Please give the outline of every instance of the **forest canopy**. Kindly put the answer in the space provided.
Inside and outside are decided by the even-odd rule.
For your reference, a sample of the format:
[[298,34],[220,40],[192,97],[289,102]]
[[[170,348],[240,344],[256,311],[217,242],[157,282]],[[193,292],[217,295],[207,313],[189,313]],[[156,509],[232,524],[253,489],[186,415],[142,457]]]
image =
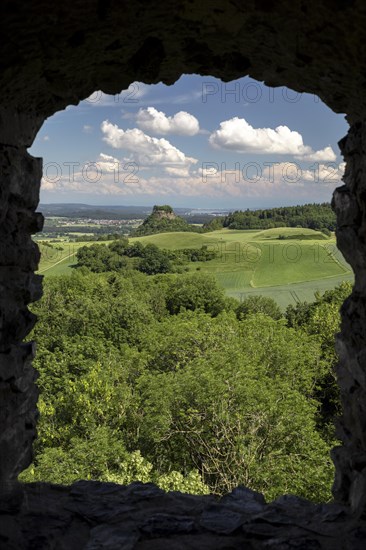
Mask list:
[[[339,324],[338,307],[351,288],[346,284],[317,298],[313,304],[301,304],[289,308],[283,316],[269,300],[248,300],[241,303],[225,296],[213,277],[200,274],[171,273],[151,275],[132,269],[95,273],[85,266],[71,275],[46,279],[43,299],[32,308],[40,319],[31,336],[37,341],[38,349],[35,365],[39,372],[40,418],[34,463],[20,476],[23,481],[42,480],[57,483],[70,483],[81,478],[129,483],[134,480],[153,481],[163,488],[202,494],[209,492],[221,494],[240,484],[262,492],[269,500],[283,493],[293,493],[317,501],[329,500],[333,470],[329,452],[335,441],[333,421],[339,410],[339,399],[332,368],[336,360],[331,339]],[[128,243],[116,241],[114,252],[125,259]]]
[[216,218],[202,227],[206,231],[213,231],[224,227],[230,229],[240,230],[249,229],[267,229],[279,227],[300,227],[323,231],[328,232],[335,231],[336,223],[336,217],[329,203],[323,203],[321,204],[311,204],[274,208],[240,211],[236,211],[224,216]]

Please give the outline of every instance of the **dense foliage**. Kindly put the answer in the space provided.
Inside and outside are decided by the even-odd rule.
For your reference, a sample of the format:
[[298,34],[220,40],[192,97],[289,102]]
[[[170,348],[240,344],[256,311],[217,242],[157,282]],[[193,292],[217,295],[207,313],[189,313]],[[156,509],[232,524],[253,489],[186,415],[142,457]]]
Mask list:
[[316,390],[316,396],[321,405],[318,418],[318,423],[324,435],[328,434],[329,441],[334,435],[334,424],[341,411],[339,391],[334,371],[334,367],[337,361],[337,356],[335,350],[335,335],[340,331],[340,321],[339,310],[342,304],[351,292],[352,286],[349,282],[344,282],[333,290],[328,290],[322,296],[317,292],[316,299],[313,303],[299,302],[296,306],[288,305],[286,312],[287,324],[297,330],[304,330],[307,334],[317,336],[321,344],[321,353],[322,359],[328,366],[325,376],[320,380]]
[[328,235],[330,231],[334,231],[336,224],[336,218],[329,203],[313,204],[256,210],[236,211],[224,217],[218,217],[203,226],[205,231],[213,231],[225,227],[236,230],[253,229],[267,229],[279,227],[300,227],[323,231]]
[[[207,261],[214,259],[217,254],[204,245],[199,249],[164,250],[151,243],[144,246],[139,241],[129,245],[128,239],[121,238],[107,245],[103,244],[96,244],[81,247],[77,253],[77,263],[76,267],[81,268],[82,267],[87,268],[91,271],[97,273],[124,270],[128,268],[133,268],[150,275],[161,273],[176,272],[181,272],[180,266],[184,265],[188,262]],[[137,260],[129,262],[126,258],[133,258]]]
[[281,311],[277,303],[272,298],[264,296],[258,295],[246,297],[237,307],[236,310],[236,314],[238,319],[242,319],[246,317],[251,314],[263,313],[271,317],[276,320],[280,319],[282,315]]
[[[58,483],[69,483],[79,478],[108,480],[127,483],[133,480],[154,481],[163,488],[198,493],[212,492],[220,494],[241,483],[265,493],[268,498],[291,492],[318,501],[329,499],[333,468],[328,454],[335,438],[329,427],[329,396],[326,391],[335,359],[332,335],[338,326],[337,306],[350,287],[344,287],[317,299],[314,305],[301,305],[287,310],[284,318],[268,300],[247,300],[241,304],[226,297],[214,279],[200,274],[160,274],[150,276],[132,269],[112,270],[108,273],[93,273],[88,269],[81,269],[68,276],[47,279],[42,300],[33,307],[39,319],[32,336],[39,343],[35,365],[40,374],[38,383],[41,391],[39,406],[41,414],[34,464],[21,476],[23,480],[45,480]],[[109,251],[122,258],[141,257],[141,247],[118,241]]]

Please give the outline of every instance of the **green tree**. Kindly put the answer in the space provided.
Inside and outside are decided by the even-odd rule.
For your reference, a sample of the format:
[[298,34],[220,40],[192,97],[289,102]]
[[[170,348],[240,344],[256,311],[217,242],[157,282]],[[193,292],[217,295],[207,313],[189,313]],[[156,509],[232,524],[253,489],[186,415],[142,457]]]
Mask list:
[[85,246],[80,248],[77,253],[77,267],[87,267],[91,272],[99,273],[109,271],[119,271],[127,266],[127,262],[122,253],[126,248],[124,241],[117,241],[114,246],[112,245],[102,245],[94,244],[90,246]]
[[55,447],[45,449],[38,457],[36,465],[32,464],[19,478],[23,482],[45,481],[52,483],[67,485],[79,480],[98,480],[109,481],[125,485],[135,481],[140,481],[144,483],[153,482],[166,491],[171,490],[201,494],[208,494],[208,488],[202,481],[197,471],[192,470],[186,476],[174,471],[161,475],[154,471],[152,464],[142,457],[140,451],[127,452],[117,432],[114,432],[107,427],[98,427],[87,437],[83,438],[73,437],[65,448]]
[[168,288],[166,302],[168,310],[171,314],[176,314],[185,309],[190,310],[202,310],[215,316],[226,308],[226,302],[223,290],[219,287],[215,278],[206,274],[195,273],[177,277],[171,280],[173,284]]
[[[161,472],[169,466],[179,471],[197,468],[212,491],[222,494],[241,482],[263,492],[271,499],[284,492],[293,492],[317,500],[328,499],[332,470],[328,454],[329,448],[316,429],[317,402],[313,397],[318,377],[322,376],[319,344],[314,338],[287,328],[284,321],[275,321],[264,315],[253,315],[239,324],[232,314],[224,313],[215,318],[202,313],[186,312],[160,327],[147,343],[148,367],[138,381],[143,419],[140,429],[139,447],[148,459],[158,458],[156,465]],[[314,477],[303,478],[303,470],[313,471]],[[291,464],[291,477],[286,476],[287,464]]]
[[[158,374],[146,369],[139,381],[144,420],[140,433],[140,447],[147,456],[159,457],[158,468],[163,470],[169,464],[179,471],[196,467],[212,491],[220,494],[229,491],[239,483],[265,493],[268,498],[273,498],[284,492],[292,492],[319,501],[330,498],[329,490],[332,470],[328,454],[329,448],[316,430],[315,421],[318,405],[311,397],[318,373],[313,361],[320,352],[317,342],[304,335],[300,340],[295,332],[265,316],[253,315],[239,327],[233,317],[225,314],[213,319],[206,316],[205,321],[210,327],[199,344],[196,333],[197,327],[203,325],[202,313],[198,324],[194,314],[185,317],[187,339],[179,344],[179,357],[185,357],[185,361],[175,368],[174,356],[177,352],[171,336],[156,348],[156,358],[161,362]],[[160,358],[161,348],[167,349],[166,344],[170,344],[172,361],[169,367],[169,357]],[[258,349],[258,340],[264,343],[264,349]],[[237,339],[240,332],[244,336],[241,342]],[[290,464],[291,476],[285,475]],[[157,367],[152,358],[150,363]],[[310,476],[304,476],[306,470]]]
[[338,359],[335,349],[335,336],[340,328],[340,318],[339,309],[352,290],[352,285],[348,282],[343,282],[334,289],[327,291],[322,295],[317,292],[315,302],[311,304],[300,303],[295,306],[289,306],[286,311],[287,325],[300,329],[317,338],[320,344],[324,366],[323,375],[318,381],[315,397],[321,404],[318,417],[318,425],[327,441],[334,441],[335,421],[341,412],[341,408],[339,390],[334,369]]
[[117,240],[116,240],[110,244],[109,245],[109,249],[119,255],[119,256],[123,256],[126,252],[126,250],[129,244],[129,242],[127,238],[121,238]]
[[170,259],[168,253],[160,249],[153,244],[146,245],[141,254],[142,257],[137,266],[138,270],[149,275],[152,275],[160,273],[167,273],[172,271],[172,264]]
[[250,314],[263,313],[271,317],[276,320],[282,318],[282,314],[280,309],[277,303],[272,298],[260,295],[256,295],[254,296],[250,296],[246,298],[237,306],[236,311],[236,315],[239,320],[244,318]]

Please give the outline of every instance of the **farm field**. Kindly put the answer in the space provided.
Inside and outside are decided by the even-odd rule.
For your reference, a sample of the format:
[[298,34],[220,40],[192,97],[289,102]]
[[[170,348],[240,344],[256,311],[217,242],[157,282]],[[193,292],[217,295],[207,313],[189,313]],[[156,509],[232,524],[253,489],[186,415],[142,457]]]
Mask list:
[[[65,241],[52,243],[52,238],[48,240],[53,246],[52,248],[43,244],[41,240],[37,241],[41,252],[41,259],[38,273],[47,276],[52,275],[71,274],[72,270],[72,266],[76,264],[76,253],[80,247],[95,244],[95,241],[85,242],[71,242]],[[106,244],[111,241],[98,241],[98,244]]]
[[[315,291],[323,292],[334,287],[344,280],[353,281],[353,274],[337,248],[334,237],[327,237],[322,233],[308,229],[298,228],[278,228],[266,230],[232,230],[224,229],[204,234],[185,232],[164,233],[129,239],[131,243],[139,241],[145,244],[152,243],[167,249],[199,248],[203,245],[217,252],[218,257],[208,262],[193,262],[188,264],[191,272],[198,271],[213,274],[229,296],[241,299],[250,294],[260,294],[273,297],[282,308],[300,301],[313,301]],[[71,273],[77,249],[89,243],[57,243],[58,247],[64,249],[58,251],[41,245],[42,257],[39,273],[48,276]]]

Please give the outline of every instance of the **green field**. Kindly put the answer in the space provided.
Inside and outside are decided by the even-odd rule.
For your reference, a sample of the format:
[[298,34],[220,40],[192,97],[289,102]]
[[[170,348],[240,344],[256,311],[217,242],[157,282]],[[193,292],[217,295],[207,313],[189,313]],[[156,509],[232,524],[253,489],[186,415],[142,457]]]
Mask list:
[[[95,244],[95,241],[87,242],[58,242],[53,244],[53,248],[44,245],[41,240],[37,242],[41,252],[41,260],[38,273],[47,276],[66,274],[70,274],[73,268],[72,266],[76,264],[76,254],[79,248],[93,244]],[[98,244],[106,244],[111,241],[98,241]],[[52,244],[52,239],[47,240]],[[59,247],[62,250],[58,250]]]
[[[241,299],[250,294],[263,294],[274,298],[283,309],[290,303],[301,301],[313,301],[315,291],[323,292],[334,287],[344,280],[353,280],[353,274],[337,248],[334,237],[327,237],[322,233],[308,229],[298,228],[278,228],[266,230],[231,230],[225,229],[204,234],[184,232],[164,233],[143,237],[131,238],[130,242],[152,243],[162,248],[170,249],[199,248],[204,245],[217,252],[218,257],[208,262],[192,262],[188,265],[192,272],[198,270],[213,274],[228,295]],[[57,246],[63,247],[63,251],[54,251],[41,245],[42,258],[39,272],[49,276],[71,272],[77,249],[89,243],[57,243]]]

